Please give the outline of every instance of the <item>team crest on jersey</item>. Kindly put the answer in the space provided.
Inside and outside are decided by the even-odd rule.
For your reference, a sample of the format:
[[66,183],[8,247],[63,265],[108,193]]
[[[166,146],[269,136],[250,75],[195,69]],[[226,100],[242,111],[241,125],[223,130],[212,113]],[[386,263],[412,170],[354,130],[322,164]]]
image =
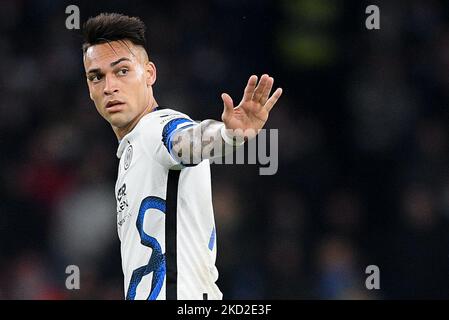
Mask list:
[[131,144],[130,144],[127,149],[125,155],[124,164],[124,168],[126,171],[129,167],[131,163],[133,154],[133,148]]

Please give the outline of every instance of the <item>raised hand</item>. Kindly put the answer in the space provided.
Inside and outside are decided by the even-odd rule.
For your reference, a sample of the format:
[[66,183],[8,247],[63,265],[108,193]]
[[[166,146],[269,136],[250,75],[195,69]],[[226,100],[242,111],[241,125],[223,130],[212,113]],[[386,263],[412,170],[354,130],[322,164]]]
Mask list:
[[258,84],[257,85],[258,77],[253,74],[249,79],[247,85],[244,91],[243,98],[237,107],[234,107],[233,100],[227,93],[223,93],[221,97],[224,103],[224,110],[222,116],[222,121],[224,122],[226,129],[230,129],[235,130],[240,129],[247,132],[252,131],[257,134],[259,130],[263,128],[268,118],[269,113],[278,100],[282,93],[282,89],[278,88],[270,97],[270,93],[273,87],[274,79],[268,75],[262,75]]

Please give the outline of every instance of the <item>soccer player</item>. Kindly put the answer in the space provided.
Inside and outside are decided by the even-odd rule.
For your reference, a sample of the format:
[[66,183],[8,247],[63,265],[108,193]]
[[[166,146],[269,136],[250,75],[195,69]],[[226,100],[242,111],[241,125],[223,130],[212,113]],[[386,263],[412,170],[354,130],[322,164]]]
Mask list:
[[[217,243],[211,195],[210,158],[223,156],[226,149],[218,146],[232,145],[231,150],[257,134],[267,121],[269,113],[281,95],[282,89],[278,89],[270,96],[274,79],[267,75],[250,77],[239,105],[235,107],[229,94],[222,94],[224,109],[221,122],[213,120],[196,122],[183,113],[159,106],[154,96],[152,87],[156,80],[156,68],[146,52],[145,25],[139,18],[119,14],[103,13],[88,20],[84,25],[83,58],[89,92],[99,114],[110,124],[119,142],[117,156],[120,160],[115,191],[117,203],[117,219],[118,235],[121,242],[122,265],[126,299],[183,299],[187,300],[206,299],[222,299],[222,294],[216,284],[218,272],[215,266]],[[208,146],[213,152],[204,153],[204,135],[210,137]],[[244,133],[253,130],[254,135]]]

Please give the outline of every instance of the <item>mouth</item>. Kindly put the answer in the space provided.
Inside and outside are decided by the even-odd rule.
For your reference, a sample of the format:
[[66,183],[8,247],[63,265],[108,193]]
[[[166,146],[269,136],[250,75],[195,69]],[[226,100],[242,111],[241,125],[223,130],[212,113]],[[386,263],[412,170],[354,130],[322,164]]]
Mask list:
[[109,112],[117,112],[122,110],[125,103],[121,101],[117,100],[111,100],[106,104],[105,109]]

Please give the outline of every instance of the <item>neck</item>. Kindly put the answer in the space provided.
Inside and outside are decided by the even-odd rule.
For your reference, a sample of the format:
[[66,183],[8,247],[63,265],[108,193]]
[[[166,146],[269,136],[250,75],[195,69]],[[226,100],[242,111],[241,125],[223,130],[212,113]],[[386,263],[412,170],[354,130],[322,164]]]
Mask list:
[[141,114],[140,114],[133,120],[127,125],[123,127],[112,127],[114,132],[117,137],[119,141],[127,134],[132,131],[137,124],[141,119],[145,115],[150,113],[157,107],[157,103],[155,99],[153,99],[143,111]]

